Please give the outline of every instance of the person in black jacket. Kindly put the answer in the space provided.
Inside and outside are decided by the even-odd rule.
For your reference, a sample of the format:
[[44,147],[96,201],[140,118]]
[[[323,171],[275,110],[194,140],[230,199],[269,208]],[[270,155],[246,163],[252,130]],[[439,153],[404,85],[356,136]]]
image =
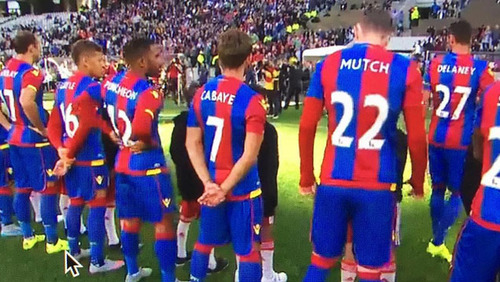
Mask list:
[[[200,214],[200,205],[197,201],[199,197],[203,194],[204,186],[198,177],[191,163],[185,146],[187,125],[188,111],[183,111],[173,119],[174,127],[171,138],[170,154],[176,167],[177,186],[182,199],[180,206],[180,219],[177,228],[177,253],[176,266],[182,266],[191,259],[191,252],[188,252],[186,246],[189,229],[191,222],[199,218]],[[223,258],[215,258],[213,250],[210,256],[208,273],[216,273],[225,269],[228,265],[228,260]],[[189,106],[199,85],[194,82],[184,93],[185,99]]]

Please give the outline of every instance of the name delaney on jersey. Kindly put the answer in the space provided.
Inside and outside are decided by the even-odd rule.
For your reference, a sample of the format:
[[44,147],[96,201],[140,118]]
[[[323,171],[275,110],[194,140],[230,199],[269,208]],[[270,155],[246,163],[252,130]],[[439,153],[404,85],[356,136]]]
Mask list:
[[104,88],[109,91],[111,91],[117,94],[118,95],[131,100],[135,100],[137,97],[139,93],[119,85],[119,84],[108,81],[105,82]]
[[475,67],[461,66],[440,65],[438,65],[438,66],[438,73],[452,73],[456,74],[473,75],[476,70],[476,68]]
[[369,71],[377,73],[382,73],[389,74],[389,72],[390,64],[384,62],[363,58],[359,59],[342,59],[340,70],[344,70],[342,69],[357,70],[361,69],[364,71]]
[[207,100],[213,101],[216,102],[227,103],[228,105],[232,105],[234,101],[235,97],[235,95],[222,92],[218,92],[214,90],[212,91],[206,91],[206,90],[202,92],[201,99],[202,101]]
[[3,70],[0,74],[0,76],[4,77],[8,77],[13,78],[17,75],[18,72],[17,71],[13,71],[7,69]]

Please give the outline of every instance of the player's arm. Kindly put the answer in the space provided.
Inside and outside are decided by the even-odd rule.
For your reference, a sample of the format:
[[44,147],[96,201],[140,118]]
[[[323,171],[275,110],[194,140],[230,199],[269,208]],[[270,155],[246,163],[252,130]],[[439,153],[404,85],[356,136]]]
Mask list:
[[200,128],[201,123],[199,118],[200,100],[200,96],[202,89],[200,88],[197,93],[193,99],[193,103],[190,107],[188,115],[186,135],[186,141],[185,145],[192,165],[201,181],[205,186],[213,181],[212,180],[206,164],[203,140],[203,133],[201,127]]
[[132,147],[132,151],[139,152],[152,147],[157,146],[152,139],[152,127],[154,122],[157,118],[158,112],[161,108],[163,104],[162,97],[157,91],[149,89],[148,91],[141,96],[138,102],[137,107],[132,124],[132,140],[136,140],[136,144]]
[[431,76],[431,73],[432,60],[424,75],[423,97],[424,105],[426,105],[427,107],[431,106],[427,103],[429,103],[429,100],[432,96]]
[[495,77],[493,72],[489,66],[486,66],[485,70],[483,72],[480,77],[479,89],[478,94],[480,95],[484,93],[485,93],[486,89],[495,82]]
[[20,102],[22,108],[28,119],[38,132],[43,136],[47,136],[47,131],[43,123],[39,114],[39,110],[36,101],[36,96],[39,88],[42,86],[43,78],[42,74],[37,70],[33,70],[23,75],[23,80],[22,89],[19,102]]
[[299,141],[300,163],[300,187],[311,187],[315,185],[316,181],[314,173],[314,143],[318,122],[320,121],[323,111],[323,88],[321,80],[321,73],[323,66],[323,61],[317,64],[316,70],[312,77],[304,102],[304,109],[301,117],[299,129]]
[[12,126],[10,122],[6,116],[3,112],[0,112],[0,125],[6,129],[8,131],[10,130],[11,126]]
[[252,99],[245,114],[246,116],[246,134],[243,153],[240,159],[235,164],[229,175],[220,186],[220,187],[226,195],[233,189],[256,163],[258,158],[259,151],[262,143],[266,119],[267,105],[264,98],[260,94]]
[[474,158],[482,162],[483,154],[484,135],[481,129],[482,118],[483,116],[484,102],[489,91],[486,91],[482,96],[476,110],[475,117],[474,125],[473,144],[473,152]]
[[423,187],[425,176],[425,172],[427,164],[427,141],[425,129],[425,115],[423,107],[422,94],[422,79],[416,65],[412,63],[408,71],[407,84],[404,103],[403,110],[408,136],[408,147],[410,152],[410,156],[412,164],[412,175],[410,183],[413,187],[414,193],[420,197],[424,195]]
[[48,138],[50,142],[53,146],[54,148],[59,149],[63,147],[62,138],[63,134],[63,130],[64,124],[63,125],[62,115],[56,101],[49,117],[49,119],[47,127]]

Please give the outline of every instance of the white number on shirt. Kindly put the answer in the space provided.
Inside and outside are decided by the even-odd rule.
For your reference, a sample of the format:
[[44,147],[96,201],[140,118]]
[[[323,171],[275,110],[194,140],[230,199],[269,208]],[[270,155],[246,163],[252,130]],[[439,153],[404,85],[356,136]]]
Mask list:
[[[443,93],[443,99],[438,107],[436,111],[436,116],[443,118],[448,118],[450,114],[447,110],[446,112],[445,109],[448,105],[450,103],[451,97],[450,89],[445,85],[440,84],[436,86],[436,91]],[[458,120],[465,106],[465,104],[471,93],[472,89],[470,87],[458,86],[454,89],[454,93],[458,94],[462,94],[462,97],[460,101],[451,118],[451,120]]]
[[65,130],[68,137],[73,138],[79,126],[79,122],[77,117],[76,116],[72,114],[72,104],[70,103],[67,108],[64,107],[64,103],[60,103],[60,110],[65,126]]
[[[123,134],[117,134],[120,135],[124,146],[131,146],[130,137],[131,139],[132,129],[131,122],[130,120],[124,111],[120,109],[119,111],[118,109],[118,119],[122,119],[125,125],[125,130]],[[120,133],[117,126],[117,122],[115,120],[115,109],[114,105],[109,105],[108,103],[107,108],[108,114],[110,118],[113,127],[116,133]]]
[[[494,162],[490,169],[483,175],[481,182],[482,185],[493,188],[500,189],[500,177],[497,176],[500,172],[500,156],[497,156],[497,157]],[[498,125],[497,127],[493,127],[491,128],[489,133],[488,140],[500,140],[500,128]]]
[[[388,116],[389,108],[387,100],[381,94],[371,94],[366,96],[364,103],[364,107],[376,107],[378,110],[378,115],[373,125],[359,140],[358,148],[361,149],[376,150],[380,150],[385,143],[385,139],[374,139],[379,133]],[[343,136],[353,117],[354,102],[351,96],[347,92],[341,91],[336,91],[332,93],[332,104],[338,103],[343,106],[343,114],[336,128],[332,134],[331,139],[332,145],[340,147],[351,147],[354,137]]]
[[210,161],[215,162],[218,152],[221,141],[223,131],[224,123],[224,119],[219,118],[214,116],[209,116],[206,122],[207,127],[208,126],[213,126],[216,128],[214,138],[212,145],[210,156]]
[[14,95],[13,91],[8,89],[4,89],[3,94],[1,90],[0,93],[0,95],[6,99],[6,102],[5,100],[3,101],[6,105],[8,109],[8,115],[11,121],[14,122],[16,121],[16,111],[14,103]]

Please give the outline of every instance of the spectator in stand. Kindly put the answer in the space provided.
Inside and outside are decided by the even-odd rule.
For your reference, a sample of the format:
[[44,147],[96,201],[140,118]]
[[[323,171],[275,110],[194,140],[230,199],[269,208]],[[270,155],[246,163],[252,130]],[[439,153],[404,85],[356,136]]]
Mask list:
[[437,4],[436,0],[434,0],[433,5],[431,7],[431,16],[434,18],[438,18],[439,14],[439,12],[441,9],[441,7]]
[[443,15],[441,18],[444,18],[449,17],[450,4],[449,4],[448,0],[445,0],[442,5]]

